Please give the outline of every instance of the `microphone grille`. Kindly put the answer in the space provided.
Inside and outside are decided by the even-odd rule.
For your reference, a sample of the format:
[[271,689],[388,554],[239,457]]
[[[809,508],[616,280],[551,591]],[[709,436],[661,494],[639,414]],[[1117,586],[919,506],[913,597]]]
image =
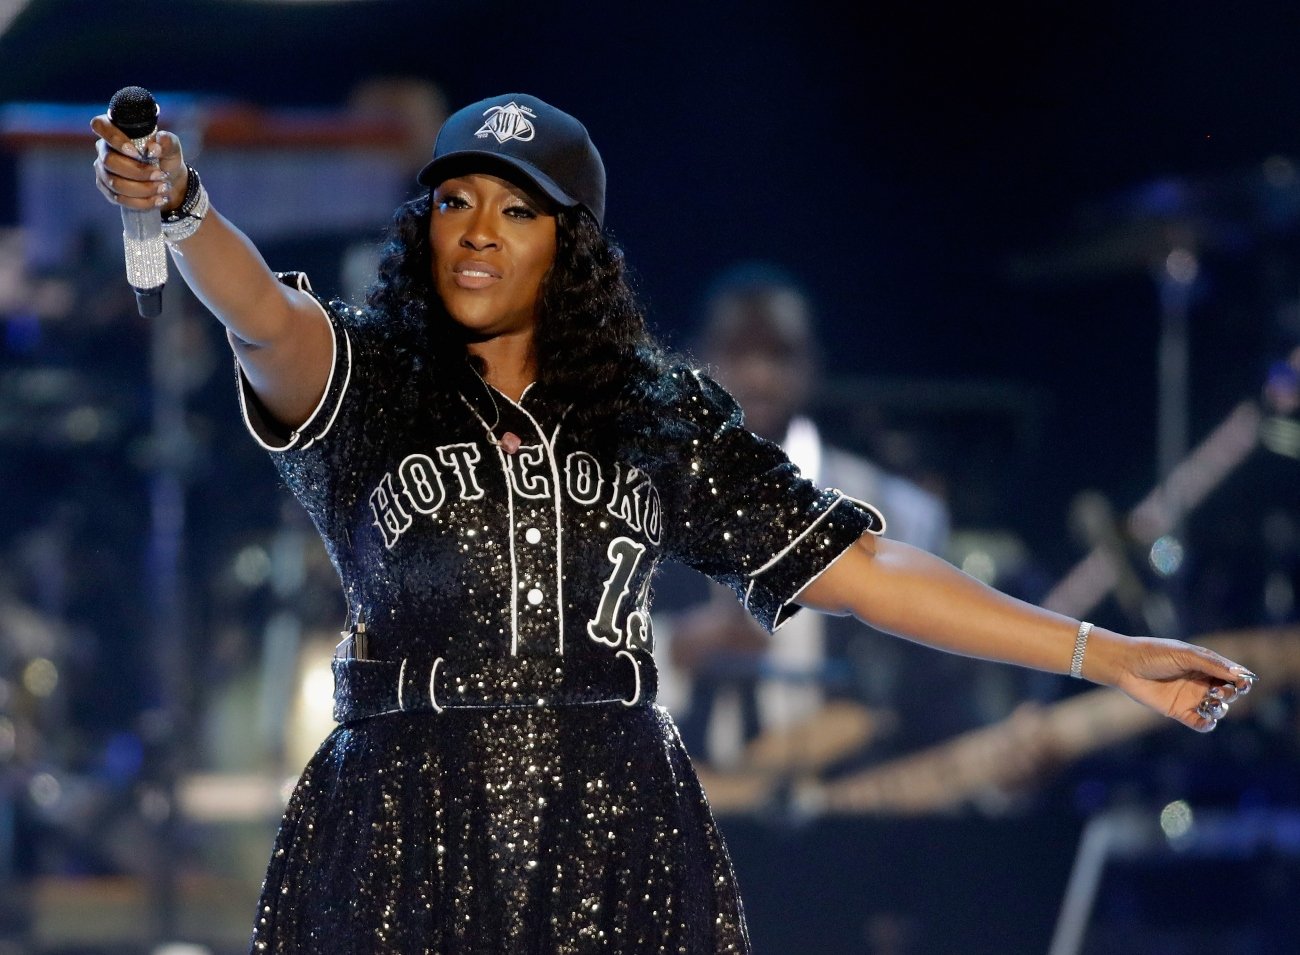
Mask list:
[[122,132],[132,139],[142,138],[151,135],[155,130],[159,108],[152,94],[147,90],[138,86],[130,86],[120,90],[114,94],[109,103],[109,118]]

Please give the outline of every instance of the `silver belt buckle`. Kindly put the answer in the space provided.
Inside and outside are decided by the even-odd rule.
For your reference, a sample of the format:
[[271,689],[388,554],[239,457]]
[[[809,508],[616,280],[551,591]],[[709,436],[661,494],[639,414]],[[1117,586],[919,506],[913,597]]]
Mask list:
[[364,622],[359,621],[352,629],[339,632],[342,638],[336,646],[334,654],[334,659],[351,660],[363,660],[368,659],[368,644],[366,634],[366,628]]

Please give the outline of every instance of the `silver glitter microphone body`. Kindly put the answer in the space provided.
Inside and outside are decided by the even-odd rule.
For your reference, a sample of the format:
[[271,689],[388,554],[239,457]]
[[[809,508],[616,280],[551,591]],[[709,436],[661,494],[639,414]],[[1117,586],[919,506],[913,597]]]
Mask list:
[[161,289],[167,278],[166,248],[162,233],[160,213],[156,210],[137,210],[121,208],[126,271],[129,284],[137,290],[148,290]]
[[[140,314],[145,317],[155,317],[161,313],[161,294],[167,278],[167,252],[161,226],[160,210],[136,210],[123,207],[121,212],[127,280],[135,291]],[[114,125],[131,138],[140,155],[145,155],[144,146],[156,129],[159,109],[151,93],[140,87],[127,87],[117,92],[109,102],[109,116]]]

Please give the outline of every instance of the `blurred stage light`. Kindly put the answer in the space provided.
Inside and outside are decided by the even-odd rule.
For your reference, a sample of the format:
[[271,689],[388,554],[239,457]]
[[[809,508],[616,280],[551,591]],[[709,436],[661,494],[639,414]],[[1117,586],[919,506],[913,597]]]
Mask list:
[[59,676],[57,668],[53,662],[45,658],[37,658],[30,661],[23,670],[22,681],[28,692],[37,697],[49,697],[57,687]]
[[1166,261],[1166,271],[1170,278],[1179,285],[1191,285],[1196,279],[1199,269],[1198,261],[1193,252],[1183,248],[1176,248],[1168,254]]
[[155,824],[159,824],[170,818],[172,810],[172,802],[165,793],[156,787],[150,786],[145,788],[140,792],[138,804],[141,815],[147,820]]
[[1296,177],[1296,166],[1289,158],[1278,155],[1267,157],[1263,164],[1263,172],[1265,179],[1269,185],[1275,188],[1287,188],[1294,184]]
[[985,551],[976,550],[969,553],[962,562],[961,569],[966,573],[987,584],[993,584],[998,575],[997,565],[992,555]]
[[1182,543],[1175,537],[1171,535],[1163,535],[1152,544],[1149,555],[1149,561],[1154,570],[1162,576],[1167,577],[1173,576],[1182,565],[1185,553]]
[[290,707],[286,732],[286,761],[294,772],[300,771],[325,738],[336,726],[333,716],[333,696],[334,680],[332,666],[336,634],[312,634],[304,639],[297,661],[296,689]]
[[29,5],[30,0],[0,0],[0,37],[4,34],[17,16]]
[[8,718],[0,717],[0,763],[10,760],[16,752],[17,734],[15,724]]
[[102,431],[102,419],[99,410],[90,406],[80,406],[69,411],[64,420],[64,429],[70,441],[77,444],[85,444],[95,441],[100,435]]
[[1281,455],[1294,458],[1300,458],[1300,422],[1280,416],[1272,416],[1261,424],[1259,433],[1260,441],[1269,450]]
[[28,794],[34,804],[45,810],[53,808],[59,801],[62,795],[62,788],[59,782],[51,773],[42,772],[32,777],[28,785]]
[[1288,620],[1296,606],[1296,594],[1291,581],[1284,573],[1274,572],[1266,579],[1264,591],[1264,603],[1266,611],[1271,619],[1281,621]]
[[271,561],[267,552],[263,547],[256,545],[249,545],[240,550],[235,559],[233,566],[233,571],[236,578],[242,584],[251,588],[257,587],[265,583],[271,572]]
[[1172,843],[1184,837],[1191,831],[1194,821],[1193,814],[1190,806],[1185,800],[1177,800],[1165,806],[1160,813],[1160,825],[1165,835]]

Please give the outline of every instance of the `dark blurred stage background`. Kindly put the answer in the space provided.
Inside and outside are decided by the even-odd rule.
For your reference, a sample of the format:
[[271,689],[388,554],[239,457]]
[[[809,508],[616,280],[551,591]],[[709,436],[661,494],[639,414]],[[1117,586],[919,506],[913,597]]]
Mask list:
[[[691,348],[706,288],[736,261],[774,262],[804,283],[819,321],[825,361],[812,412],[832,440],[935,494],[952,519],[944,556],[1001,587],[1121,630],[1250,641],[1239,657],[1263,676],[1252,701],[1211,736],[1126,722],[1126,711],[1062,708],[1083,686],[934,656],[933,674],[906,687],[911,715],[860,699],[783,755],[704,768],[740,875],[758,954],[851,953],[1297,952],[1300,831],[1295,673],[1300,557],[1300,76],[1295,55],[1300,9],[1286,3],[779,3],[263,2],[15,2],[0,5],[0,912],[0,953],[242,952],[284,789],[330,725],[327,659],[343,616],[331,570],[265,457],[241,431],[223,335],[173,275],[163,322],[139,320],[122,274],[118,217],[92,187],[89,118],[126,84],[151,88],[222,209],[251,233],[275,269],[306,268],[325,294],[347,294],[430,142],[439,112],[508,89],[535,93],[585,120],[610,171],[608,226],[626,250],[656,329],[674,345]],[[1129,516],[1212,433],[1219,438],[1178,480],[1195,498],[1163,524]],[[933,770],[907,776],[903,740],[923,740]],[[958,760],[952,736],[987,729]],[[846,786],[879,769],[874,798]]]

